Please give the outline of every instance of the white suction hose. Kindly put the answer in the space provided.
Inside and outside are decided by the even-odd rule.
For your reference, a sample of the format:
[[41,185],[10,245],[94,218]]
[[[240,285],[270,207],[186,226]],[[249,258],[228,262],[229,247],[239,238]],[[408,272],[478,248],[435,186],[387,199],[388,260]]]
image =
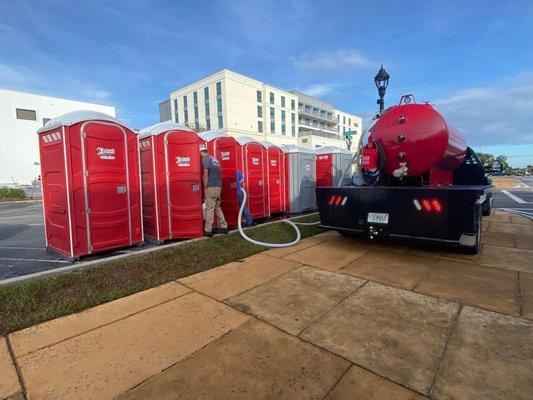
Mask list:
[[296,238],[293,242],[277,244],[279,243],[267,243],[258,241],[251,238],[246,235],[242,227],[242,213],[247,201],[247,192],[243,189],[241,189],[243,193],[243,200],[239,209],[238,218],[238,229],[241,236],[250,243],[262,246],[275,248],[279,248],[290,247],[296,245],[301,239],[301,233],[297,225],[305,225],[307,226],[320,224],[320,221],[309,223],[296,223],[288,219],[284,219],[282,222],[286,223],[293,227],[296,232]]

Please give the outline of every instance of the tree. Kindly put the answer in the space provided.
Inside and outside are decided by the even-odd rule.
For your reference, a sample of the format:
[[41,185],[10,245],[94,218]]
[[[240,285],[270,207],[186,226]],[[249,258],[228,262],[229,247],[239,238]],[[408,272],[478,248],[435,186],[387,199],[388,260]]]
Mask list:
[[482,165],[486,166],[491,164],[494,159],[494,155],[493,154],[485,153],[477,152],[479,153],[476,153],[481,162]]
[[502,165],[502,171],[504,172],[508,172],[512,169],[511,168],[508,163],[506,155],[500,155],[495,159],[498,160]]
[[198,124],[190,122],[184,125],[198,133],[208,130],[205,125],[198,123]]

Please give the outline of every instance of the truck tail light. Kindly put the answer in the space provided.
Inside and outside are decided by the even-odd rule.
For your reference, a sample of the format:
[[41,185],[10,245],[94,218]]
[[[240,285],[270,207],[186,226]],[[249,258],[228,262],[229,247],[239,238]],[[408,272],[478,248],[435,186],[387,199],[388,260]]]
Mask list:
[[443,207],[441,203],[438,199],[423,199],[419,200],[414,198],[413,203],[415,207],[418,211],[423,211],[428,213],[432,212],[436,213],[440,213],[443,211]]
[[346,204],[348,196],[340,196],[334,195],[330,197],[328,204],[331,206],[343,206]]

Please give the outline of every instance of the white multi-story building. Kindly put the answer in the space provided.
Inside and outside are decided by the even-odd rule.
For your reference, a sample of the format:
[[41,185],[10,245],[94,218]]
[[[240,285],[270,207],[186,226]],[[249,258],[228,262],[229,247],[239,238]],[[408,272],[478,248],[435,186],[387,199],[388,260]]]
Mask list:
[[[234,72],[224,69],[193,83],[172,92],[169,99],[159,103],[160,121],[172,120],[198,130],[222,129],[232,136],[246,135],[261,140],[267,140],[276,144],[299,144],[314,148],[327,145],[345,146],[343,133],[349,130],[361,133],[361,118],[335,110],[331,104],[297,91],[286,91]],[[349,119],[339,127],[339,121],[344,121],[344,115]]]
[[115,117],[115,107],[39,95],[0,89],[0,185],[13,184],[28,184],[40,175],[38,140],[36,132],[41,127],[49,120],[69,112],[81,110],[99,111]]

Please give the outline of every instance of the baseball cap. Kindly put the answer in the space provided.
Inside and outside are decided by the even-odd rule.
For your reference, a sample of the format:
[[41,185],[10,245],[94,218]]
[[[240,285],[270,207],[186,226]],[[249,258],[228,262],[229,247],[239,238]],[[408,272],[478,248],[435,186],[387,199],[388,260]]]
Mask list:
[[207,146],[204,144],[200,144],[199,147],[199,151],[207,151]]

